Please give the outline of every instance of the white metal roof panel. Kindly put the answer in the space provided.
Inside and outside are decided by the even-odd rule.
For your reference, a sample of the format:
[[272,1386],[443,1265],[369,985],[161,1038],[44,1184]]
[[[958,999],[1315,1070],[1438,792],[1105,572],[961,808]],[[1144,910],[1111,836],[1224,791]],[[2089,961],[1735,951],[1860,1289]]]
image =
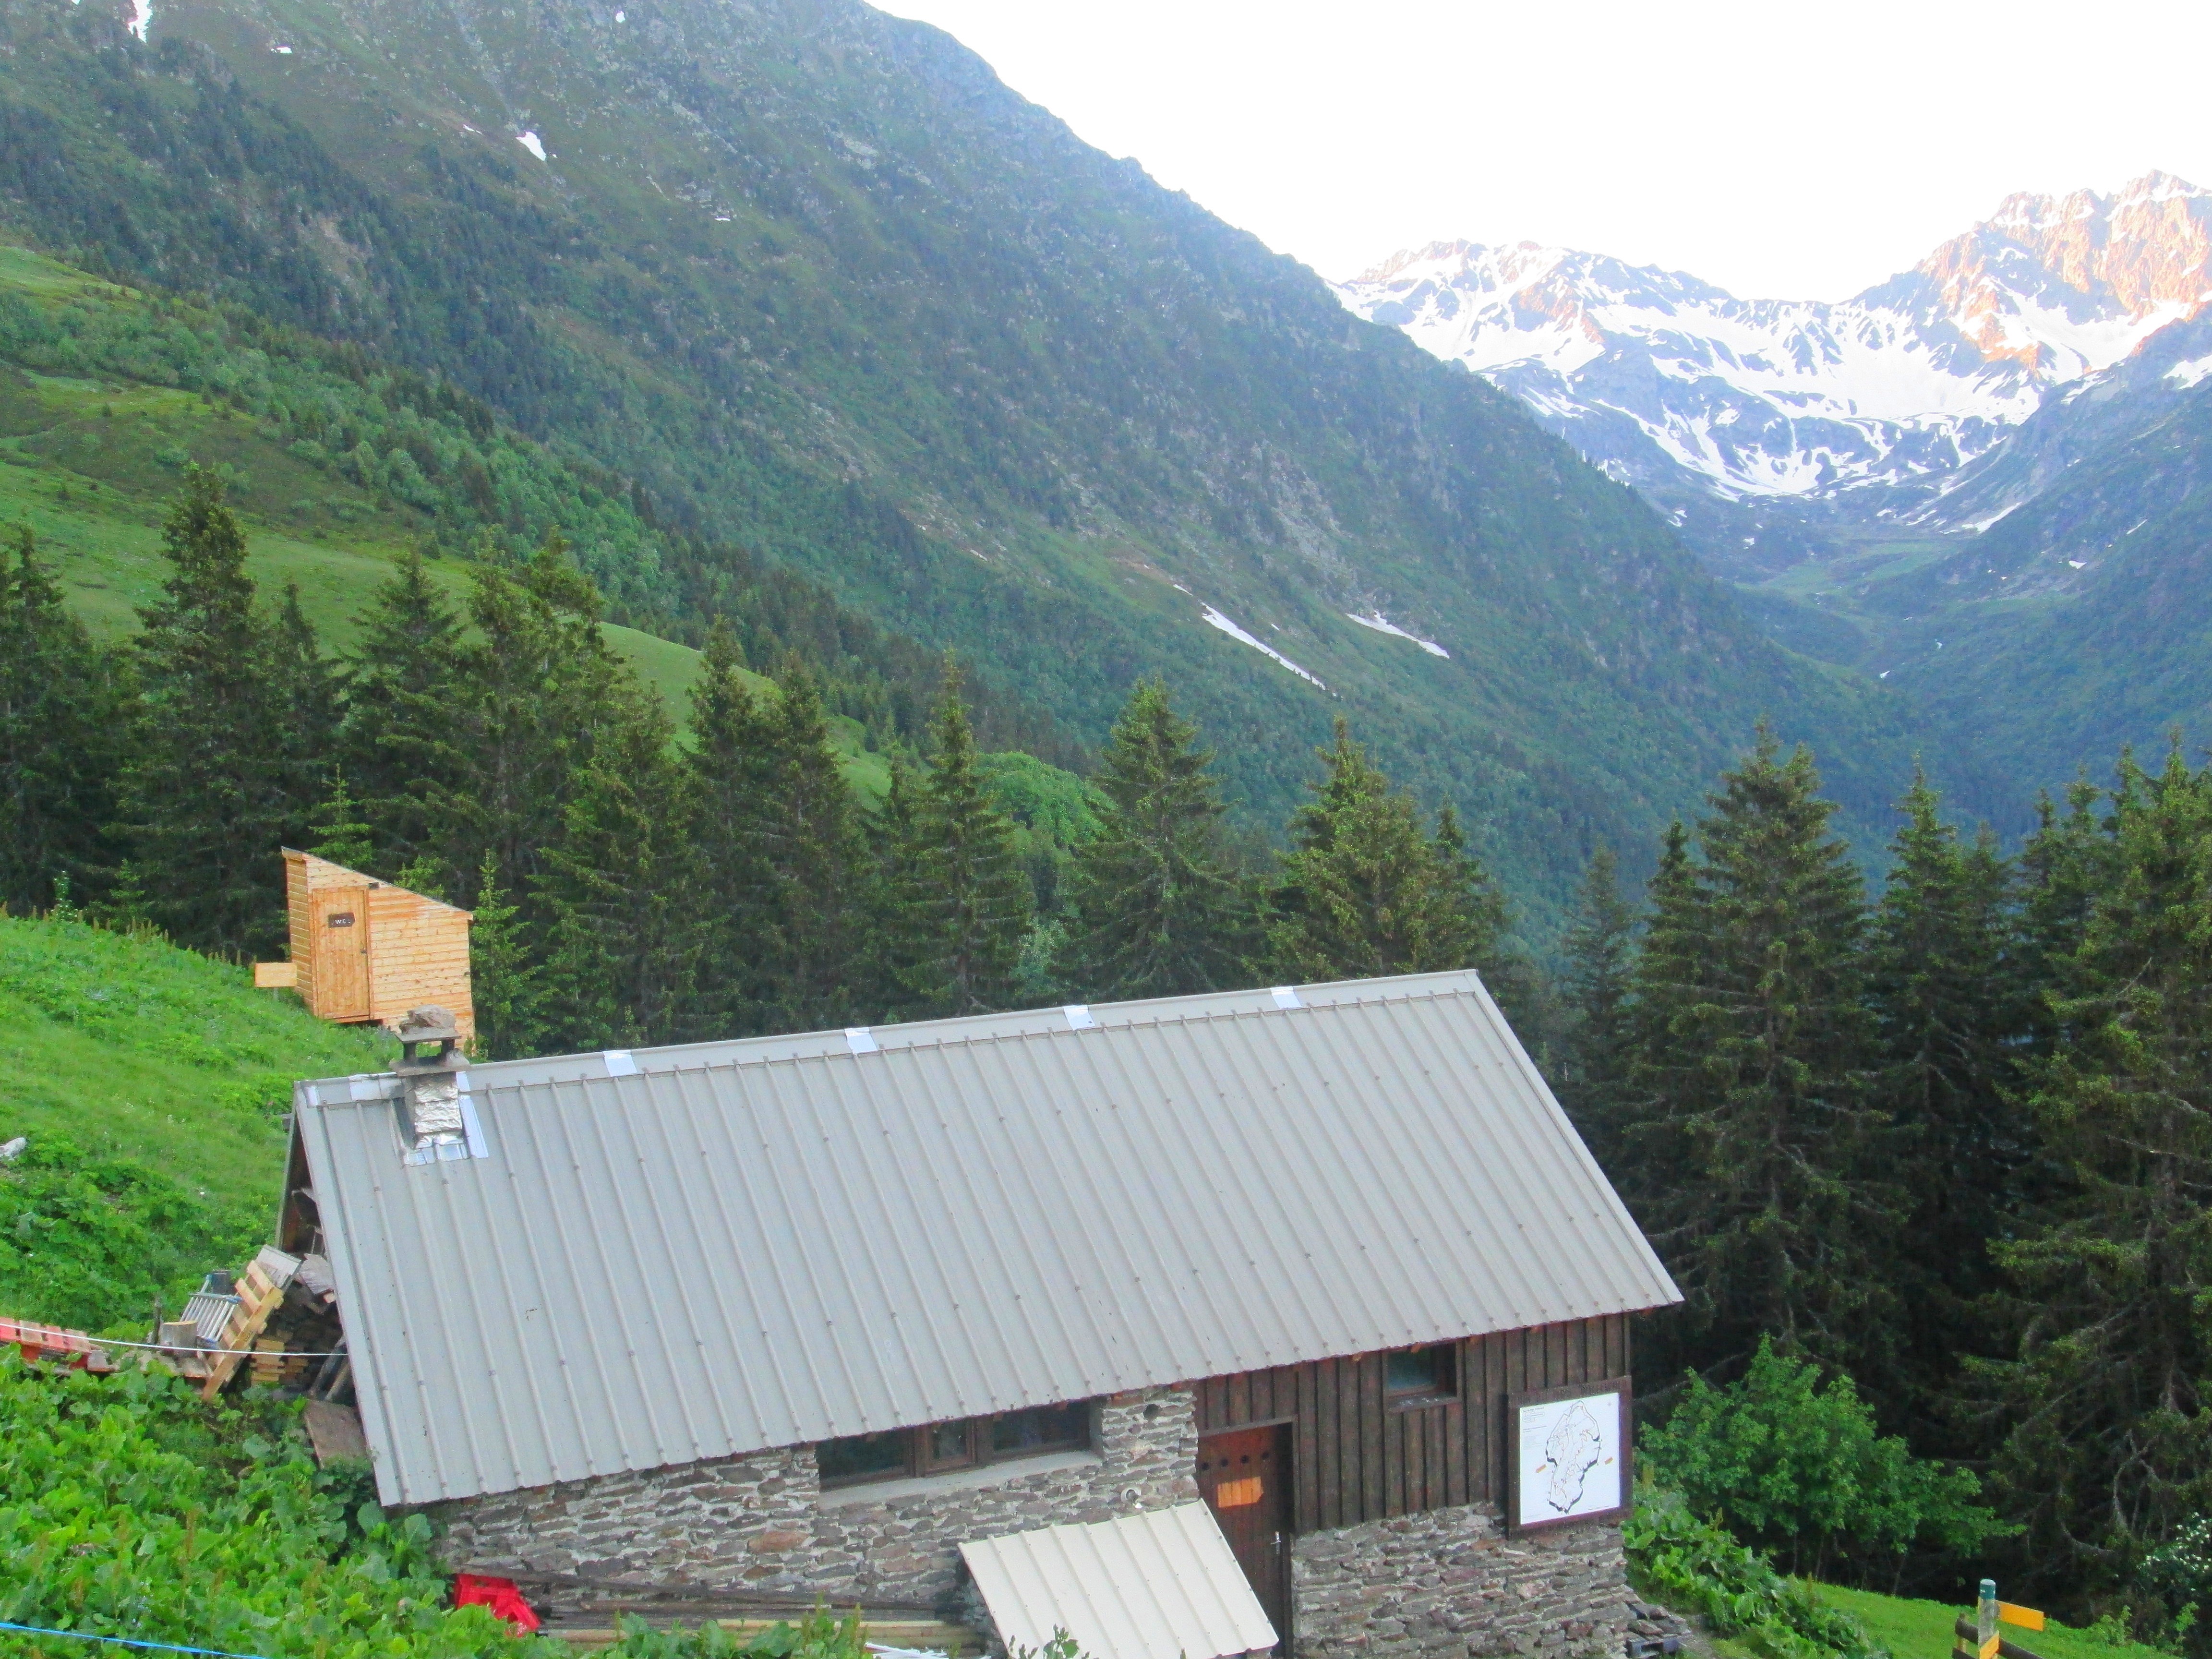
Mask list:
[[1216,1659],[1269,1650],[1279,1640],[1210,1509],[1200,1502],[1091,1523],[1064,1524],[959,1546],[1007,1651],[1042,1651],[1059,1631],[1067,1632],[1086,1659]]
[[404,1165],[396,1080],[359,1077],[299,1085],[295,1115],[338,1287],[364,1423],[386,1502],[429,1502],[1668,1304],[1675,1289],[1472,972],[1015,1014],[720,1044],[471,1068],[471,1156]]

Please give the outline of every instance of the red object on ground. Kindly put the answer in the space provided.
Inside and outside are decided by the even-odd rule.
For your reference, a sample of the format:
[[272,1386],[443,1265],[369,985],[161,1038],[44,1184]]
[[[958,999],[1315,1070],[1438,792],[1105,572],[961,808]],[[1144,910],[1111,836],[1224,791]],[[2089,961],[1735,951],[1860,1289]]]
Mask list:
[[85,1333],[23,1321],[0,1318],[0,1346],[17,1346],[27,1361],[52,1358],[62,1360],[70,1367],[105,1373],[115,1369],[106,1350]]
[[453,1601],[457,1607],[480,1604],[526,1634],[538,1630],[540,1620],[527,1603],[515,1582],[510,1579],[465,1573],[455,1575]]

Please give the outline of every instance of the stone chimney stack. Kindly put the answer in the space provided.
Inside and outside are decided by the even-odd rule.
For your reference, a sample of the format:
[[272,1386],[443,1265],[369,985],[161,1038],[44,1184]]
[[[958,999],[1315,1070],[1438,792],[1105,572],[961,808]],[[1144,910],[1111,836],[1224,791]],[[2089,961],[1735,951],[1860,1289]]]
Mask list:
[[416,1154],[430,1157],[459,1156],[465,1140],[457,1075],[466,1062],[459,1047],[459,1036],[456,1017],[446,1008],[433,1006],[411,1009],[395,1029],[403,1046],[403,1054],[393,1068],[402,1081]]

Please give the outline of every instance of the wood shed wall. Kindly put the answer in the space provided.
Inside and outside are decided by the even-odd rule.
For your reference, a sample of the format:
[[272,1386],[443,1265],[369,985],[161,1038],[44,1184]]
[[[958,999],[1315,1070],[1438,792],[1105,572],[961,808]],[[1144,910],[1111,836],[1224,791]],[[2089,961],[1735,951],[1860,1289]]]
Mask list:
[[1394,1406],[1386,1400],[1383,1357],[1378,1353],[1210,1378],[1196,1387],[1199,1432],[1285,1422],[1291,1426],[1294,1526],[1301,1533],[1469,1503],[1504,1504],[1507,1463],[1505,1404],[1508,1395],[1627,1376],[1631,1366],[1627,1316],[1611,1316],[1468,1339],[1457,1345],[1457,1397],[1447,1401]]
[[315,928],[313,896],[337,889],[358,890],[365,900],[362,914],[368,936],[369,1021],[393,1026],[412,1007],[435,1005],[453,1012],[464,1040],[474,1034],[469,938],[471,913],[304,852],[285,850],[288,917],[295,990],[310,1011],[327,1018],[317,998],[316,971],[320,952],[329,945],[328,930]]

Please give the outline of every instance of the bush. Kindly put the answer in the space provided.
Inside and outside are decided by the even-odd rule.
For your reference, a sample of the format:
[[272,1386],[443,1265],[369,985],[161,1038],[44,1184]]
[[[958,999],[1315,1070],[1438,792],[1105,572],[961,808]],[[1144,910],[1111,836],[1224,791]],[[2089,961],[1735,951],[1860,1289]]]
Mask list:
[[2013,1530],[1981,1504],[1976,1476],[1914,1456],[1901,1438],[1879,1436],[1871,1410],[1844,1375],[1821,1387],[1818,1366],[1778,1353],[1764,1338],[1745,1378],[1717,1389],[1692,1372],[1682,1400],[1664,1424],[1644,1429],[1638,1450],[1657,1485],[1680,1492],[1695,1514],[1714,1519],[1740,1540],[1786,1559],[1792,1571],[1863,1577],[1879,1567],[1894,1570],[1916,1545],[1962,1556]]
[[431,1556],[431,1528],[419,1515],[392,1523],[372,1504],[348,1505],[351,1482],[318,1472],[295,1425],[295,1410],[249,1394],[244,1405],[205,1407],[182,1381],[136,1369],[107,1377],[27,1366],[10,1352],[0,1356],[0,1620],[26,1625],[296,1659],[518,1659],[529,1646],[483,1608],[444,1609],[447,1580]]
[[1699,1614],[1717,1634],[1739,1640],[1770,1659],[1888,1659],[1853,1616],[1820,1603],[1809,1586],[1784,1577],[1762,1553],[1747,1547],[1711,1522],[1699,1519],[1681,1495],[1644,1482],[1639,1487],[1635,1510],[1623,1528],[1631,1579],[1639,1591],[1678,1611]]

